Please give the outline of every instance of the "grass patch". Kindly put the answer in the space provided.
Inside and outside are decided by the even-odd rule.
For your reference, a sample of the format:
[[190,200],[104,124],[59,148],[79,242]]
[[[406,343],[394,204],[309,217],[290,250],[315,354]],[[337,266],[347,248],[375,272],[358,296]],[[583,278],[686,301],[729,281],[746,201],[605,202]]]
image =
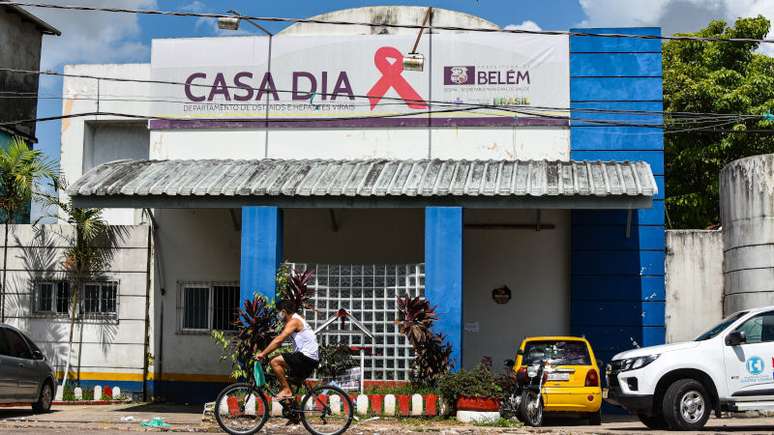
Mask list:
[[399,395],[406,395],[421,394],[419,395],[433,394],[437,395],[439,394],[437,390],[430,388],[416,388],[408,384],[404,385],[386,385],[384,386],[378,385],[366,387],[364,390],[364,394],[369,395],[384,395],[388,394]]
[[[75,387],[69,385],[64,389],[62,397],[64,401],[75,401],[74,389]],[[82,389],[82,400],[86,400],[91,401],[93,398],[93,389]]]
[[456,419],[448,417],[440,416],[435,416],[431,417],[396,417],[396,419],[402,425],[413,427],[421,427],[426,426],[430,423],[438,422],[439,423],[457,423]]
[[515,428],[522,427],[524,424],[516,419],[507,419],[500,417],[498,420],[490,422],[486,422],[472,423],[476,426],[483,427],[492,427]]

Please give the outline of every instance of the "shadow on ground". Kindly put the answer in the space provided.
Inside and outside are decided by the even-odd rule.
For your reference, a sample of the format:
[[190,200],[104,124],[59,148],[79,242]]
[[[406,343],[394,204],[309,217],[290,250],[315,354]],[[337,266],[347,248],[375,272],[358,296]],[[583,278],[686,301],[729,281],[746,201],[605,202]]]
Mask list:
[[203,405],[183,405],[173,404],[151,403],[142,403],[140,404],[132,405],[118,409],[113,410],[113,412],[130,413],[134,412],[138,413],[177,414],[202,414],[203,410]]
[[38,416],[57,413],[57,410],[53,410],[48,413],[44,414],[37,414],[32,411],[29,407],[24,408],[18,407],[19,408],[13,407],[15,408],[0,408],[0,420],[21,418],[26,417],[29,419],[34,420]]

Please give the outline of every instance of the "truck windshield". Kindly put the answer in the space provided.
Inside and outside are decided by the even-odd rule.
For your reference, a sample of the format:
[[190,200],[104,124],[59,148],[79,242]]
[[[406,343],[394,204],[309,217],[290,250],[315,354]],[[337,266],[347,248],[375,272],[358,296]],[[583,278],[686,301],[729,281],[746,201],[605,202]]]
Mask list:
[[724,330],[730,325],[737,320],[748,313],[746,311],[742,311],[733,314],[726,318],[703,334],[696,338],[695,341],[702,341],[712,339]]
[[525,345],[524,354],[522,365],[529,366],[539,363],[543,359],[551,360],[553,364],[560,365],[591,365],[589,353],[586,344],[580,341],[530,341]]

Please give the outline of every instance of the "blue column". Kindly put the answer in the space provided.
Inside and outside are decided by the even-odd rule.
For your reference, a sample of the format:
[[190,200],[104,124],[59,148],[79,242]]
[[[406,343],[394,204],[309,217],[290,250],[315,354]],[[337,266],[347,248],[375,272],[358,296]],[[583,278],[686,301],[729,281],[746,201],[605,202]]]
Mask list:
[[[651,165],[659,190],[651,209],[633,210],[630,217],[627,210],[575,210],[572,214],[572,285],[571,327],[573,334],[586,336],[591,342],[599,359],[609,360],[615,353],[632,348],[635,342],[643,346],[663,343],[665,330],[664,241],[664,158],[663,119],[658,113],[663,110],[661,41],[647,39],[585,37],[574,36],[570,38],[570,72],[571,108],[631,111],[627,113],[573,111],[571,115],[571,159],[576,160],[643,160]],[[572,29],[579,32],[660,35],[660,28],[614,28],[610,29]],[[653,128],[595,125],[587,121],[593,119],[638,124],[656,124]]]
[[240,287],[240,295],[242,303],[246,298],[252,298],[254,294],[261,294],[273,299],[275,295],[275,277],[277,268],[282,260],[282,214],[279,208],[272,206],[250,206],[242,208]]
[[435,331],[445,335],[452,347],[452,360],[456,370],[462,367],[462,273],[463,269],[462,250],[463,224],[461,207],[426,207],[425,213],[425,295],[431,305],[436,306],[439,319],[436,323]]

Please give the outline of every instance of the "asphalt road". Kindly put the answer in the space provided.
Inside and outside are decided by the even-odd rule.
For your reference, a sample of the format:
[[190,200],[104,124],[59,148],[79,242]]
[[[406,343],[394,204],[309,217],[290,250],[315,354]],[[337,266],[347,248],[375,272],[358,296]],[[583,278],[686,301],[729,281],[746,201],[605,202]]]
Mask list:
[[[201,406],[186,406],[143,404],[122,404],[99,406],[56,406],[53,412],[45,414],[33,414],[29,408],[0,408],[0,434],[71,434],[75,435],[116,434],[131,432],[146,432],[139,422],[159,416],[173,426],[173,432],[200,432],[219,433],[217,426],[211,423],[202,423]],[[355,423],[347,433],[353,435],[376,434],[384,435],[437,433],[444,435],[462,435],[488,433],[556,434],[645,435],[666,434],[671,432],[649,430],[635,419],[623,417],[613,417],[599,426],[580,426],[572,420],[550,421],[546,427],[536,428],[513,427],[509,428],[462,425],[453,420],[427,419],[372,419]],[[753,418],[735,418],[711,419],[702,434],[774,434],[774,417],[757,417]],[[284,426],[284,419],[272,418],[261,433],[272,434],[308,434],[302,426]],[[133,421],[124,421],[130,415]]]

